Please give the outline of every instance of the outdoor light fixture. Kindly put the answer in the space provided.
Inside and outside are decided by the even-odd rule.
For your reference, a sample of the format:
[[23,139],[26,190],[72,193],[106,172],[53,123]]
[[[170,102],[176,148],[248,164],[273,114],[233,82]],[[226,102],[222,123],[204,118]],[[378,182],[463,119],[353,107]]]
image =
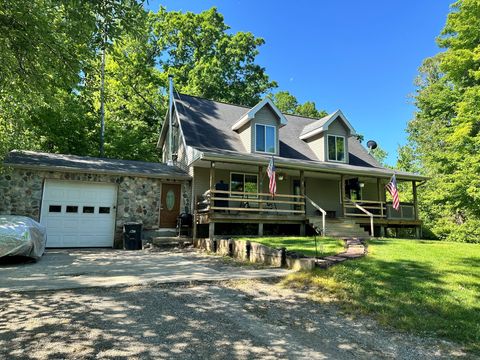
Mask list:
[[365,184],[362,182],[360,182],[359,185],[360,188],[363,188]]
[[279,181],[283,181],[284,179],[284,174],[278,174],[278,179]]

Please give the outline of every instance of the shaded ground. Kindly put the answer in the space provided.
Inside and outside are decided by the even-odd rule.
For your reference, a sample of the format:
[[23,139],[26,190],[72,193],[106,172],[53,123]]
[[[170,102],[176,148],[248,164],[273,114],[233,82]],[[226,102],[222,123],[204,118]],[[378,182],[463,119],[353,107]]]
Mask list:
[[270,282],[245,280],[237,282],[184,286],[172,285],[100,289],[96,288],[55,291],[29,292],[4,294],[0,299],[0,359],[52,359],[63,358],[140,359],[157,358],[269,359],[284,358],[313,359],[331,358],[338,359],[366,359],[387,358],[410,359],[449,358],[462,355],[454,345],[384,330],[371,321],[348,319],[341,315],[335,306],[310,301],[305,294],[282,288]]
[[244,267],[233,266],[216,257],[210,256],[193,251],[129,251],[106,249],[70,249],[66,250],[50,250],[36,263],[15,263],[11,261],[0,260],[0,292],[54,290],[93,287],[112,287],[184,282],[240,279],[279,276],[289,272],[284,269]]

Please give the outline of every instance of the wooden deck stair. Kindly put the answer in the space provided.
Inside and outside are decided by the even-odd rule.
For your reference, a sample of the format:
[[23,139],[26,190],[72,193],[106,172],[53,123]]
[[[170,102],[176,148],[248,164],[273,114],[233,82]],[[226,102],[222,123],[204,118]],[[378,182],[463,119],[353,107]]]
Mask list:
[[[352,219],[342,218],[338,218],[336,219],[326,219],[325,236],[344,238],[370,238],[370,234],[366,231]],[[318,233],[322,233],[322,217],[318,216],[313,216],[308,218],[309,223]]]

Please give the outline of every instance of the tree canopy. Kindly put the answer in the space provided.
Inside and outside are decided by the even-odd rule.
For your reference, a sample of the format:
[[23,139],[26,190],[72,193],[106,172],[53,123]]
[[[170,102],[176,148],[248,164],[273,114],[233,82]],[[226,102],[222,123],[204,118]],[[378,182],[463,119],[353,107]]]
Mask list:
[[[252,106],[278,85],[267,76],[266,69],[257,63],[256,58],[264,41],[249,32],[232,32],[216,8],[199,13],[168,12],[164,7],[157,12],[146,12],[140,0],[104,0],[92,2],[65,2],[58,0],[33,0],[29,2],[6,0],[0,4],[0,137],[0,156],[13,148],[27,149],[95,156],[99,155],[101,107],[104,103],[105,135],[105,156],[130,159],[153,160],[160,158],[155,143],[166,112],[166,97],[167,75],[174,74],[176,91],[223,101]],[[102,71],[105,85],[102,93]],[[104,72],[102,57],[105,48]]]
[[296,97],[287,91],[280,91],[269,95],[272,100],[277,107],[284,113],[298,115],[315,118],[321,118],[328,115],[326,111],[317,109],[314,101],[308,101],[302,104],[299,103]]
[[403,170],[419,170],[431,178],[421,190],[421,206],[426,226],[431,229],[434,235],[443,239],[474,242],[480,242],[480,60],[480,2],[476,0],[460,0],[453,5],[445,26],[436,42],[446,50],[424,61],[417,80],[418,89],[415,98],[416,111],[415,118],[408,124],[409,144],[400,150],[399,165]]

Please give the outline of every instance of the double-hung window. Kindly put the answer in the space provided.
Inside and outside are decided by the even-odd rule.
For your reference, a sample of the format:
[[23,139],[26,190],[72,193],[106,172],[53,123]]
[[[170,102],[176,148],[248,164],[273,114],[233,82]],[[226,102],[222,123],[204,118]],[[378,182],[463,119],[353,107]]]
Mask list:
[[236,197],[252,198],[257,197],[256,193],[258,193],[258,174],[233,173],[233,171],[230,175],[230,191],[235,192],[240,192],[244,194],[233,193],[231,196]]
[[328,160],[331,161],[341,162],[345,162],[345,137],[341,136],[333,135],[328,135]]
[[256,124],[255,127],[255,151],[258,152],[268,153],[275,154],[276,152],[276,128],[270,125]]

